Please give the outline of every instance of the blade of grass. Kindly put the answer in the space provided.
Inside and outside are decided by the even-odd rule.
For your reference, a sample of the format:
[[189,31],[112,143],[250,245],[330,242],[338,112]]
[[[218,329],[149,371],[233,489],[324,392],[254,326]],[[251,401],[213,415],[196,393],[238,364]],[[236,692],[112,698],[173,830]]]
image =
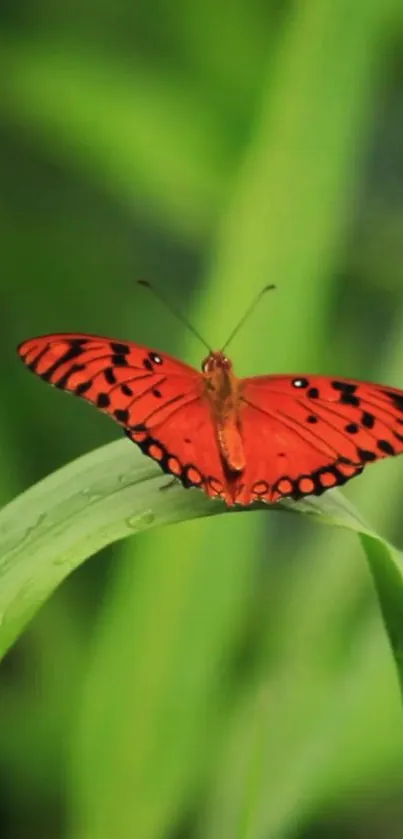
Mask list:
[[71,463],[28,490],[4,508],[0,514],[0,575],[1,579],[0,606],[0,654],[4,653],[40,605],[64,578],[83,561],[105,545],[139,532],[156,524],[178,521],[187,517],[186,508],[191,517],[204,514],[203,498],[192,498],[186,493],[178,496],[178,489],[174,487],[164,492],[159,489],[167,482],[158,469],[125,441],[119,441],[95,451]]
[[[0,514],[0,653],[4,653],[42,603],[69,573],[105,545],[157,526],[226,512],[226,507],[219,502],[207,500],[201,492],[184,490],[179,485],[166,488],[166,478],[157,467],[126,441],[119,441],[96,450],[64,467],[28,490],[4,508]],[[352,530],[360,535],[373,574],[384,617],[400,669],[402,669],[403,609],[403,571],[401,554],[370,529],[342,495],[334,490],[319,498],[311,497],[295,504],[290,502],[267,507],[257,505],[244,511],[264,509],[268,512],[283,511],[308,515],[323,523]]]

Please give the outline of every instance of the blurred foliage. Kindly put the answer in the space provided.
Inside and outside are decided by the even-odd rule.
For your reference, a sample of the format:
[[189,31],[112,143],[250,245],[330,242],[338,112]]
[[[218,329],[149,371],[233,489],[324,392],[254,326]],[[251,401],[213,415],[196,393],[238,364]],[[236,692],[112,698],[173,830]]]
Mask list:
[[[133,279],[146,276],[159,284],[215,346],[221,345],[253,295],[265,282],[276,281],[279,292],[267,298],[233,343],[231,352],[238,374],[305,369],[403,385],[403,12],[397,0],[262,2],[190,0],[167,4],[4,0],[0,8],[2,64],[0,119],[1,364],[3,384],[0,498],[3,502],[69,460],[115,438],[118,430],[95,411],[41,385],[16,361],[15,344],[40,332],[77,330],[133,339],[200,364],[200,347],[154,299],[138,292]],[[353,535],[314,527],[308,520],[257,513],[194,522],[139,536],[96,556],[60,587],[2,663],[0,689],[0,835],[6,839],[110,839],[115,836],[140,839],[308,839],[401,837],[403,777],[402,717],[395,674],[369,572]],[[377,529],[402,546],[402,462],[378,463],[345,490]]]

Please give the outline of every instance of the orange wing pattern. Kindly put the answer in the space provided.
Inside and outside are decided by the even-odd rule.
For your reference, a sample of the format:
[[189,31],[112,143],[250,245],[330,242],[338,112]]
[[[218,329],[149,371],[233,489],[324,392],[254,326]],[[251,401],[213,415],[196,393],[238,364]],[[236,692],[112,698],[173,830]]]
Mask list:
[[130,439],[139,445],[144,452],[158,462],[163,470],[177,477],[185,487],[200,486],[208,495],[215,496],[221,491],[225,479],[208,404],[204,397],[203,376],[193,368],[171,357],[132,343],[125,343],[83,334],[58,334],[35,338],[24,342],[17,348],[20,356],[29,369],[52,385],[86,399],[123,426]]
[[356,381],[304,375],[255,377],[239,380],[239,427],[246,466],[239,472],[230,472],[218,444],[219,433],[213,421],[204,376],[193,368],[171,357],[132,343],[125,343],[88,335],[60,334],[31,339],[20,345],[19,354],[26,365],[46,382],[84,398],[117,421],[132,440],[166,472],[178,478],[185,487],[199,486],[207,495],[224,499],[228,505],[236,503],[246,505],[258,500],[271,503],[285,497],[296,499],[312,494],[319,495],[329,488],[343,484],[356,475],[370,462],[403,452],[403,392],[392,388]]
[[238,480],[235,495],[236,503],[247,504],[258,499],[271,503],[285,497],[298,499],[311,494],[319,495],[329,488],[342,484],[361,472],[366,465],[376,460],[403,452],[403,392],[388,387],[351,380],[339,380],[316,376],[295,375],[291,376],[266,376],[243,379],[241,419],[246,460],[246,468]]

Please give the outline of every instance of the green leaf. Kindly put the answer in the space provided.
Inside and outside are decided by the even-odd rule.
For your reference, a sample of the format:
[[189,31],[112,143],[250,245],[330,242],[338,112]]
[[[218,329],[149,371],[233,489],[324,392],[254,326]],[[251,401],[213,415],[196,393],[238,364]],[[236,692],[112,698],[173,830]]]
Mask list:
[[162,493],[159,489],[170,480],[161,475],[159,469],[126,441],[119,441],[98,449],[60,469],[24,493],[4,508],[0,514],[0,624],[0,654],[4,653],[42,603],[67,575],[87,558],[106,545],[159,524],[183,520],[203,514],[206,510],[203,497],[189,497],[189,493],[179,494],[177,488]]
[[[171,485],[169,478],[161,474],[158,466],[146,458],[126,441],[119,441],[96,450],[64,467],[34,486],[4,508],[0,515],[0,654],[4,653],[42,603],[71,571],[104,546],[121,539],[157,526],[228,512],[223,504],[206,498],[201,492],[184,490],[179,484]],[[351,530],[359,534],[373,575],[385,623],[403,686],[403,555],[371,530],[347,501],[336,489],[319,498],[309,497],[298,503],[286,502],[269,507],[258,504],[241,511],[264,509],[267,513],[283,511],[308,515],[323,523]]]
[[398,671],[401,689],[403,693],[403,590],[402,586],[403,578],[403,554],[388,543],[369,531],[360,531],[360,539],[367,557],[377,592],[384,622],[392,648]]

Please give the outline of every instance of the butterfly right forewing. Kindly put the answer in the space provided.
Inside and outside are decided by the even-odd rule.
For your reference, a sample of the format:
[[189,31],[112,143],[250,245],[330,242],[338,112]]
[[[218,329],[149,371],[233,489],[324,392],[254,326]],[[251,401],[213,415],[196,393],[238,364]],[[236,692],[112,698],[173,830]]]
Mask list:
[[360,381],[308,375],[254,377],[242,380],[242,414],[244,446],[247,465],[236,498],[237,502],[246,504],[258,499],[272,503],[284,497],[298,499],[311,494],[319,495],[332,487],[341,485],[360,473],[367,464],[382,458],[403,452],[403,391]]

